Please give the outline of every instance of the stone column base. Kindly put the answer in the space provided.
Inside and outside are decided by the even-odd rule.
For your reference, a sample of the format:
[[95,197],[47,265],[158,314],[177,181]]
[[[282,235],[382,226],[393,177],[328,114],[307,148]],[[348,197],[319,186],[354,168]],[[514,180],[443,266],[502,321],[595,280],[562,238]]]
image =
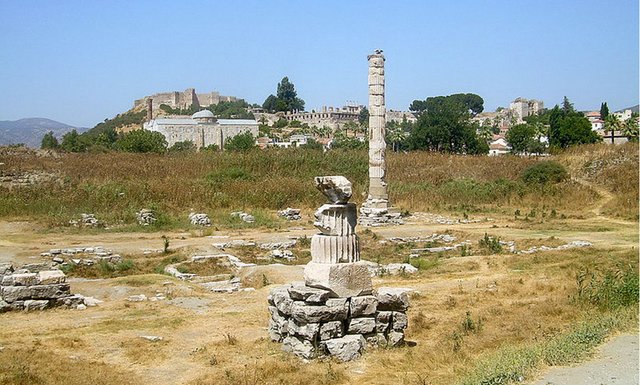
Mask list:
[[328,264],[309,262],[304,269],[305,284],[308,286],[327,290],[331,291],[334,296],[341,297],[351,297],[369,294],[372,292],[372,283],[367,263],[363,262]]

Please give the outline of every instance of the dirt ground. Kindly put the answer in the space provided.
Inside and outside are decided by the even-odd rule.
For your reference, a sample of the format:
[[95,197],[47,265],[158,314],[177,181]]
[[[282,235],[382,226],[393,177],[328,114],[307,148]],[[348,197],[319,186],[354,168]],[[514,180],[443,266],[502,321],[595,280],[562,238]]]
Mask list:
[[[262,275],[268,278],[269,285],[254,290],[225,294],[211,293],[194,284],[161,275],[149,275],[144,282],[132,279],[70,279],[72,291],[104,301],[101,305],[83,310],[53,310],[40,313],[0,313],[0,346],[5,350],[38,347],[72,362],[104,363],[115,370],[131,374],[131,383],[150,384],[190,384],[216,368],[241,367],[241,362],[250,362],[280,354],[278,345],[267,341],[268,316],[266,298],[273,285],[302,279],[303,266],[256,266],[240,272],[241,276]],[[10,261],[17,265],[42,261],[41,253],[53,248],[100,245],[116,253],[133,254],[162,248],[161,235],[168,235],[173,249],[188,248],[192,254],[216,251],[211,243],[236,239],[270,242],[286,241],[292,237],[310,236],[317,231],[309,224],[300,229],[279,231],[265,230],[217,231],[210,236],[199,236],[191,232],[167,233],[63,233],[47,231],[36,224],[25,222],[0,222],[0,262]],[[638,223],[610,219],[602,216],[597,210],[584,219],[549,220],[543,223],[517,221],[512,218],[500,217],[473,223],[443,224],[431,223],[418,216],[404,225],[373,228],[378,238],[422,236],[449,231],[463,233],[475,243],[486,233],[517,243],[554,237],[565,243],[577,240],[592,242],[594,249],[625,250],[638,248]],[[500,256],[473,255],[445,260],[443,274],[420,273],[414,277],[387,277],[374,279],[374,286],[399,286],[411,288],[421,295],[415,311],[424,312],[429,320],[429,307],[440,307],[459,293],[471,293],[475,296],[492,291],[495,284],[509,287],[522,278],[506,266],[495,262]],[[335,383],[410,383],[396,378],[374,379],[384,359],[379,352],[353,363],[338,364],[346,377]],[[161,301],[127,302],[126,297],[140,293],[151,297],[163,293],[169,299]],[[154,343],[141,339],[143,335],[161,336],[164,340]],[[545,272],[536,272],[539,285],[545,285]],[[418,333],[414,339],[417,344],[426,343]],[[362,259],[372,259],[363,248]],[[459,301],[473,301],[461,295]],[[505,305],[505,300],[493,307]]]

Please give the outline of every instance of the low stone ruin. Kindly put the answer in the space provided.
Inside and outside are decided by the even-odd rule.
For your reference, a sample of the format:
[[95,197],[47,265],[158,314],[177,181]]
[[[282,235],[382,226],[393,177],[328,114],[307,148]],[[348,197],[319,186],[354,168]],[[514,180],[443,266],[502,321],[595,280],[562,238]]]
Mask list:
[[69,224],[76,227],[97,227],[101,224],[95,216],[94,214],[90,214],[82,213],[80,219],[81,220],[71,220],[70,219]]
[[193,212],[189,214],[189,219],[191,224],[193,225],[206,227],[211,226],[211,222],[210,219],[207,214],[203,213],[193,213]]
[[288,208],[287,209],[278,211],[278,215],[290,221],[300,220],[302,219],[301,214],[301,209]]
[[398,346],[404,343],[404,331],[407,326],[407,311],[409,304],[407,289],[380,288],[376,292],[373,288],[368,264],[360,259],[359,239],[355,232],[357,221],[356,205],[348,202],[352,194],[351,183],[342,176],[315,177],[317,187],[331,202],[322,206],[314,213],[317,220],[314,224],[321,232],[312,237],[311,244],[312,261],[307,264],[304,271],[305,281],[275,288],[271,292],[268,298],[270,315],[269,332],[271,340],[283,343],[283,349],[305,359],[329,355],[346,362],[358,358],[367,346]]
[[243,221],[247,223],[253,223],[255,222],[255,218],[254,216],[244,212],[232,212],[230,215],[233,217],[237,217],[241,219]]
[[141,209],[137,214],[137,220],[140,225],[145,226],[153,225],[157,220],[157,219],[152,209]]
[[23,268],[15,270],[11,264],[0,265],[0,312],[16,310],[32,311],[55,307],[76,308],[86,308],[83,295],[75,295],[70,293],[70,286],[66,281],[66,275],[60,270],[39,270],[35,268],[27,269]]

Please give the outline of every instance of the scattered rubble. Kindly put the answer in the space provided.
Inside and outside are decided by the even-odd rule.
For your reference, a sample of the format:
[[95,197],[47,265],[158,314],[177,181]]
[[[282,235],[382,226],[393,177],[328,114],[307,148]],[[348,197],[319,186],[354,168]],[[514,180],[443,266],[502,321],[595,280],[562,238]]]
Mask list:
[[189,218],[190,222],[192,225],[201,226],[211,226],[211,222],[210,219],[207,214],[203,213],[193,213],[193,212],[189,214]]
[[98,262],[103,261],[111,263],[117,263],[122,262],[122,257],[118,254],[113,254],[111,250],[104,249],[102,246],[94,246],[90,247],[57,248],[51,249],[47,252],[42,252],[39,256],[46,258],[51,258],[51,260],[55,265],[65,266],[69,264],[91,266]]
[[473,219],[465,218],[461,219],[448,217],[437,214],[418,212],[411,214],[411,219],[418,220],[428,223],[441,224],[449,225],[460,224],[478,223],[487,221],[489,222],[494,220],[490,218],[480,219]]
[[239,247],[252,247],[256,246],[256,243],[252,241],[238,240],[231,240],[233,241],[225,242],[213,243],[212,246],[222,249],[228,248]]
[[232,212],[230,215],[233,217],[237,217],[247,223],[254,223],[255,221],[255,217],[247,213],[243,212]]
[[157,219],[152,209],[141,209],[137,214],[137,220],[140,225],[145,226],[153,225],[157,220]]
[[70,219],[69,224],[76,227],[97,227],[101,225],[101,224],[97,219],[94,214],[90,214],[82,213],[81,216],[80,220],[71,220]]
[[379,264],[375,262],[362,260],[362,262],[366,263],[371,277],[377,276],[394,275],[414,274],[418,272],[418,269],[412,265],[408,263],[392,263],[385,265]]
[[163,337],[159,336],[147,335],[140,335],[142,336],[138,336],[141,338],[151,342],[158,342],[163,340]]
[[419,237],[421,236],[413,237],[394,237],[388,238],[389,241],[400,244],[411,243],[417,243],[438,242],[451,243],[458,239],[454,236],[447,234],[439,234],[435,233],[427,237]]
[[286,208],[288,209],[278,211],[278,215],[290,221],[300,220],[302,219],[301,214],[300,216],[301,210],[300,209]]
[[278,259],[284,259],[290,261],[292,261],[296,259],[296,258],[290,250],[286,250],[274,249],[276,250],[271,250],[270,255],[269,253],[268,257]]
[[525,250],[515,251],[516,254],[530,254],[535,253],[541,251],[551,251],[564,250],[573,248],[577,248],[588,247],[592,246],[592,243],[585,241],[577,240],[579,241],[573,241],[567,244],[561,245],[556,247],[540,246],[535,246]]

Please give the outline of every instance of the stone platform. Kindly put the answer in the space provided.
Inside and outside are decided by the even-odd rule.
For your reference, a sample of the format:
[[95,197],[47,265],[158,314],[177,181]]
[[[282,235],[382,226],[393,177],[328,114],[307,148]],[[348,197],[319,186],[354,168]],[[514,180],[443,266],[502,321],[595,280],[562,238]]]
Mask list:
[[394,347],[404,344],[404,331],[408,325],[407,311],[409,304],[407,289],[391,288],[380,288],[372,294],[348,297],[336,297],[331,291],[310,287],[301,282],[278,287],[273,289],[268,297],[270,317],[269,330],[270,337],[274,342],[283,342],[283,350],[290,352],[305,360],[325,356],[333,356],[342,361],[348,361],[359,358],[367,347]]

